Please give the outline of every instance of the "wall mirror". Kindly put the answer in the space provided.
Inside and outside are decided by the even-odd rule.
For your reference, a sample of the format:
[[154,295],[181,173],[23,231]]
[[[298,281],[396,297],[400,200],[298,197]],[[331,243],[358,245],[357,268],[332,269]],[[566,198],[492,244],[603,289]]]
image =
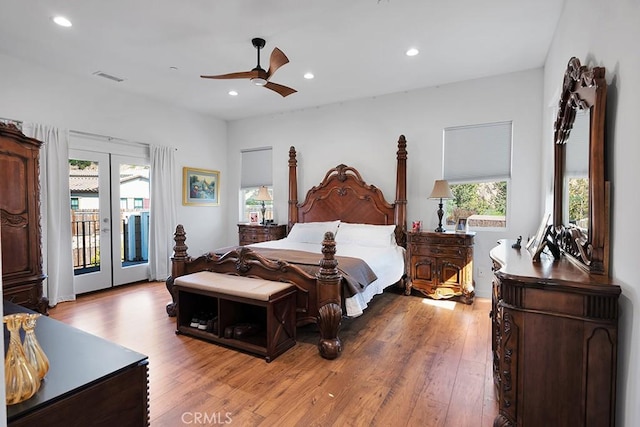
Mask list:
[[576,57],[570,59],[564,77],[562,91],[554,128],[554,206],[552,238],[562,253],[593,273],[608,275],[609,253],[609,187],[605,175],[605,144],[604,135],[606,92],[605,68],[601,67],[588,68],[582,65]]

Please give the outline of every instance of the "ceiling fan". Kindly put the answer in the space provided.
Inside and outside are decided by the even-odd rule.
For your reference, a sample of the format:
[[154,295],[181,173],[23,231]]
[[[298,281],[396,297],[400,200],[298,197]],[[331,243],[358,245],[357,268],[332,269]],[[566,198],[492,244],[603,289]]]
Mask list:
[[260,51],[265,45],[265,40],[261,38],[252,38],[252,44],[257,50],[257,66],[250,71],[238,72],[219,75],[202,75],[201,78],[220,79],[237,79],[248,78],[256,85],[265,87],[279,94],[283,97],[293,94],[298,91],[289,87],[274,83],[269,81],[270,77],[274,74],[277,69],[289,62],[288,58],[281,50],[276,47],[271,53],[269,67],[267,72],[260,65]]

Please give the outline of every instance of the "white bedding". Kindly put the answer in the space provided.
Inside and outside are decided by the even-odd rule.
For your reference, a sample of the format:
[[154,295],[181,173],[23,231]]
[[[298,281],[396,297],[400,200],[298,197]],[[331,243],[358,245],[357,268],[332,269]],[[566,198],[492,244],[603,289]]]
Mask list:
[[[404,274],[405,249],[400,246],[377,247],[363,246],[351,243],[337,243],[336,248],[336,256],[343,256],[359,258],[365,261],[377,276],[376,280],[370,284],[361,292],[345,300],[346,315],[350,317],[356,317],[360,315],[374,296],[382,293],[385,288],[398,282]],[[248,246],[278,249],[286,249],[304,251],[318,254],[320,259],[322,255],[321,251],[322,245],[314,243],[303,243],[290,241],[287,237],[283,239],[253,244]]]

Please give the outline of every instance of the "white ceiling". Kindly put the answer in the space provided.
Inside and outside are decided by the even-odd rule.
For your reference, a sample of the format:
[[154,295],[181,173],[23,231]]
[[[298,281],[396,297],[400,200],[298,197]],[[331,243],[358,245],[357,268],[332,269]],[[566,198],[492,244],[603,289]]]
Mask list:
[[[370,97],[543,66],[564,0],[187,0],[2,0],[0,11],[0,52],[104,85],[228,120],[302,109],[354,99]],[[261,65],[268,69],[268,58],[274,46],[280,48],[291,60],[272,76],[271,81],[295,88],[299,92],[285,98],[267,89],[254,86],[247,80],[212,80],[199,78],[200,74],[218,74],[251,70],[256,64],[256,51],[250,42],[256,36],[267,40],[261,55]],[[62,14],[73,22],[72,28],[62,28],[51,22],[51,16]],[[124,79],[119,83],[94,76],[97,70]],[[420,49],[419,56],[407,57],[404,53],[410,46]],[[310,70],[316,79],[306,81],[302,75]],[[232,88],[240,93],[235,98],[227,94]]]

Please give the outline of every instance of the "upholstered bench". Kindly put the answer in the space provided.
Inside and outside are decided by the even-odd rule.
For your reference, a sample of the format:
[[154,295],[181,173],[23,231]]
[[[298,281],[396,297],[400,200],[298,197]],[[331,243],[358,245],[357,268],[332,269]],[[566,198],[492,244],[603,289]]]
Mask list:
[[296,336],[296,287],[288,283],[204,271],[178,277],[173,281],[177,299],[177,333],[192,336],[262,356],[269,362],[295,344]]

